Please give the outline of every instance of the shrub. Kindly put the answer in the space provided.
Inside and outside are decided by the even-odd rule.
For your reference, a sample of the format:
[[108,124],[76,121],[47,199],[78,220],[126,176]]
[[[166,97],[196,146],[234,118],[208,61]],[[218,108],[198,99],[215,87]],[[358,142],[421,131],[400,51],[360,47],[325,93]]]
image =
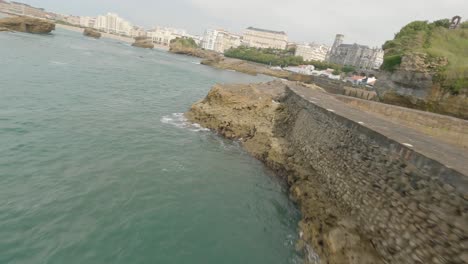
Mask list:
[[386,56],[384,57],[384,61],[381,67],[382,70],[392,71],[396,70],[399,65],[400,65],[402,60],[402,56],[400,55],[392,55],[390,56]]

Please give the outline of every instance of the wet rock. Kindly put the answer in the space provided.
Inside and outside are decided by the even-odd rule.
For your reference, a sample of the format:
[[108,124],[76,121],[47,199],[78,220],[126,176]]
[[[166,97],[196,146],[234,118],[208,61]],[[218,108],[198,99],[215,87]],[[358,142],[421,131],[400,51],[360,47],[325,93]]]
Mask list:
[[150,39],[146,37],[137,37],[136,36],[135,41],[132,45],[132,46],[142,48],[152,49],[154,48],[154,44],[151,39]]
[[83,35],[89,37],[95,38],[97,39],[101,38],[101,33],[99,31],[89,28],[87,28],[83,31]]

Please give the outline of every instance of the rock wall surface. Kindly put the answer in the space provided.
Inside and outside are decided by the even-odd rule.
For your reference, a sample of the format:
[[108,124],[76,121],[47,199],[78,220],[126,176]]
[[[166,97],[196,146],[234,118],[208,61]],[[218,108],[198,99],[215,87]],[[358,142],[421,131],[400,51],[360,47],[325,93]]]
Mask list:
[[369,128],[315,104],[300,94],[305,89],[291,83],[277,82],[258,85],[239,85],[215,86],[205,99],[193,105],[187,116],[191,120],[214,130],[227,137],[240,140],[246,150],[285,177],[290,187],[291,196],[298,204],[302,213],[302,220],[299,225],[301,238],[297,246],[306,252],[306,263],[317,263],[317,253],[322,263],[467,263],[467,233],[468,213],[467,176],[419,153]]
[[144,37],[136,37],[135,40],[135,42],[131,45],[135,47],[142,48],[152,49],[154,48],[154,44],[151,39]]
[[84,28],[83,35],[85,36],[94,38],[98,39],[102,37],[101,36],[102,34],[98,31],[91,28],[86,28],[85,30]]
[[9,17],[5,18],[0,18],[0,28],[4,28],[4,31],[9,30],[23,32],[27,33],[44,34],[50,33],[51,31],[55,30],[55,24],[46,20],[34,18],[26,17]]
[[434,80],[437,73],[436,68],[443,67],[449,63],[443,58],[433,61],[429,60],[426,54],[414,53],[403,56],[401,65],[393,72],[382,72],[378,74],[378,80],[375,85],[377,91],[382,102],[395,105],[454,116],[459,118],[468,119],[468,87],[460,90],[458,94],[454,94],[446,89],[441,88],[440,83]]

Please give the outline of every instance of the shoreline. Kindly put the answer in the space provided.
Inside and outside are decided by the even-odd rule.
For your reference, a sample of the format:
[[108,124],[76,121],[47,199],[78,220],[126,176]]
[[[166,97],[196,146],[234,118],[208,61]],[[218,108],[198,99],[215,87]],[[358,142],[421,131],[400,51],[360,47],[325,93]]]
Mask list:
[[[102,34],[102,38],[104,38],[116,40],[125,42],[131,44],[132,44],[136,41],[133,38],[121,36],[116,35],[108,33],[100,32]],[[63,29],[80,33],[83,33],[84,29],[85,28],[60,24],[56,24],[56,27],[59,28]],[[156,49],[168,51],[169,47],[161,45],[154,44],[155,46],[154,48]]]
[[[468,172],[464,165],[467,154],[464,150],[405,126],[405,122],[413,122],[429,114],[414,110],[414,120],[403,120],[399,123],[392,123],[385,117],[374,115],[374,111],[355,108],[352,103],[339,100],[340,96],[331,94],[294,82],[276,80],[268,83],[215,85],[204,99],[193,104],[186,114],[187,119],[219,133],[227,139],[240,140],[244,149],[287,181],[291,198],[301,210],[302,219],[299,223],[299,237],[296,247],[305,254],[307,264],[317,264],[317,254],[322,263],[337,264],[372,264],[383,263],[402,264],[425,263],[462,263],[466,258],[463,247],[466,216],[458,212],[467,206]],[[453,120],[446,116],[446,120],[426,119],[425,126],[442,125]],[[397,106],[383,105],[388,111]],[[411,142],[416,145],[408,147],[406,142]]]

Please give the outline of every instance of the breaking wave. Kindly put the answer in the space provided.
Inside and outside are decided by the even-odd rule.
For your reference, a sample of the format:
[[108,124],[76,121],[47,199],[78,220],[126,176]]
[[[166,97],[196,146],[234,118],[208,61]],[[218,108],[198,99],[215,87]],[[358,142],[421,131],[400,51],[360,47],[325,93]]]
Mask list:
[[203,128],[200,124],[194,123],[189,122],[186,118],[183,113],[172,113],[174,114],[167,115],[162,117],[160,121],[165,124],[169,124],[177,127],[187,129],[191,131],[197,132],[204,131],[210,131],[209,129],[205,128]]

